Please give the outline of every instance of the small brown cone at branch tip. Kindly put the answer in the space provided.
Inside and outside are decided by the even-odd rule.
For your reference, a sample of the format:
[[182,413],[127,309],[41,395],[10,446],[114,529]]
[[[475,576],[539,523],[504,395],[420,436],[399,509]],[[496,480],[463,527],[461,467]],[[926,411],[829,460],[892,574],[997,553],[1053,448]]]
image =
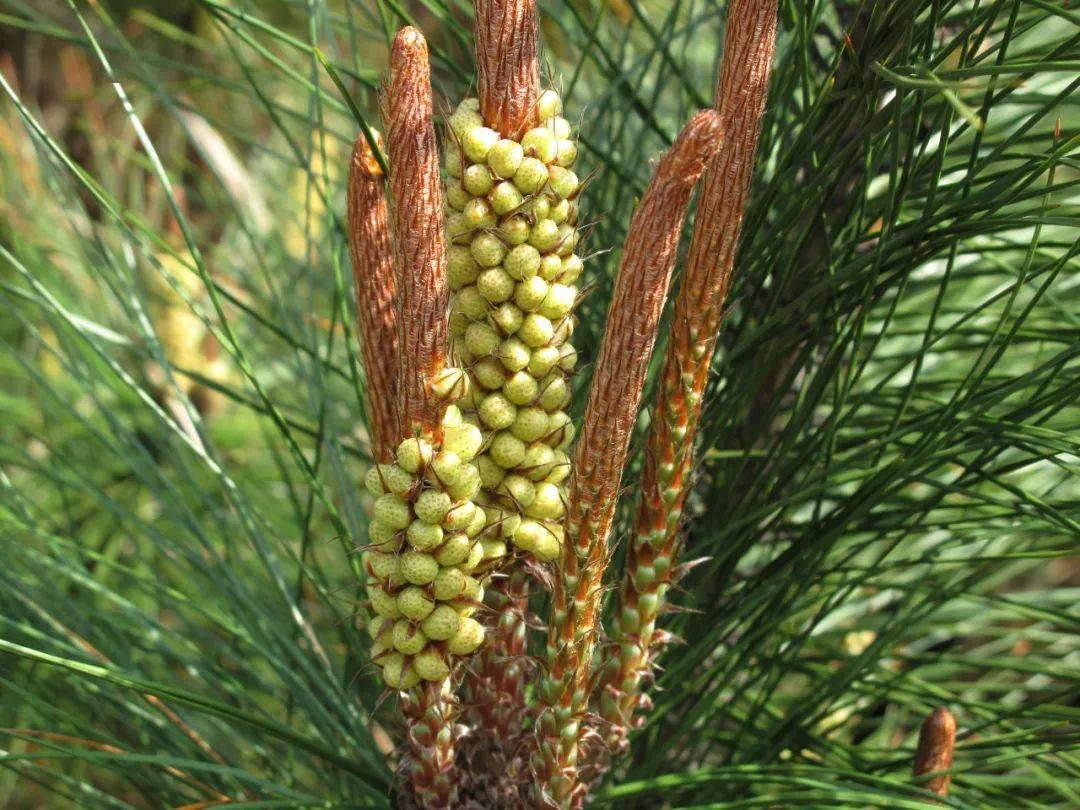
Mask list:
[[539,96],[538,27],[535,0],[478,0],[475,4],[475,34],[480,112],[485,124],[505,137],[515,137],[537,122],[537,100]]
[[[398,360],[394,299],[396,290],[384,177],[365,136],[361,134],[353,145],[348,182],[348,234],[356,292],[358,327],[367,379],[370,431],[374,458],[380,462],[389,461],[397,439],[395,407]],[[382,149],[381,141],[376,133],[377,147]]]
[[[956,727],[955,719],[949,710],[943,707],[938,707],[931,712],[922,725],[919,735],[913,773],[917,785],[941,797],[947,797],[952,776],[948,772],[952,766],[955,745]],[[919,779],[928,774],[937,774],[927,779]]]
[[713,110],[700,112],[690,121],[657,167],[632,219],[590,393],[574,466],[575,471],[565,525],[567,535],[553,597],[555,620],[550,628],[547,649],[548,671],[540,692],[542,735],[539,768],[557,806],[575,806],[583,792],[574,764],[578,758],[577,746],[585,730],[583,695],[587,692],[592,651],[597,638],[603,575],[608,555],[608,537],[650,357],[655,342],[691,192],[706,163],[720,145],[719,115]]
[[400,29],[392,45],[389,74],[383,101],[390,171],[392,243],[399,288],[397,304],[398,320],[398,344],[401,360],[397,397],[401,438],[418,433],[437,437],[445,402],[430,391],[430,384],[446,366],[447,338],[446,316],[449,294],[446,277],[443,201],[439,167],[440,160],[433,119],[428,48],[423,35],[412,27]]

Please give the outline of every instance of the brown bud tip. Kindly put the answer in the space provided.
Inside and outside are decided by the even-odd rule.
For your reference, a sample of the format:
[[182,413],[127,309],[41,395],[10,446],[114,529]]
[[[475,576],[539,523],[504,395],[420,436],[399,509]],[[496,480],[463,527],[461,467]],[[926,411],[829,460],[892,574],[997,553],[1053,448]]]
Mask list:
[[477,0],[475,4],[475,34],[480,111],[486,125],[509,137],[535,124],[537,99],[539,95],[538,25],[535,0]]
[[447,348],[446,313],[449,293],[446,281],[443,209],[438,146],[433,123],[432,94],[426,41],[418,30],[406,26],[396,34],[391,51],[390,72],[384,94],[384,118],[389,159],[389,181],[391,201],[391,228],[396,274],[400,282],[397,303],[400,373],[398,383],[398,409],[402,439],[418,430],[425,434],[437,432],[445,406],[429,394],[428,382],[444,367]]
[[925,720],[920,730],[913,773],[916,778],[929,774],[938,774],[924,781],[918,780],[921,787],[942,797],[947,796],[951,779],[951,774],[941,772],[949,770],[952,766],[955,744],[956,720],[949,710],[943,707],[937,707]]
[[427,57],[427,45],[423,34],[413,26],[405,26],[399,30],[394,39],[392,47],[392,60],[405,58],[412,54],[423,60],[426,67]]
[[669,179],[692,185],[699,179],[711,157],[718,151],[722,141],[721,117],[716,110],[702,110],[692,117],[679,135],[669,151],[670,169]]

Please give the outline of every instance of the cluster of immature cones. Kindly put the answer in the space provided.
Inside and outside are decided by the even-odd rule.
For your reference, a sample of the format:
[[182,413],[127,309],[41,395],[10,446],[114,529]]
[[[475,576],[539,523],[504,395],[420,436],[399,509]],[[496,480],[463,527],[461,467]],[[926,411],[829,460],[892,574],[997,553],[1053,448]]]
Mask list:
[[[423,807],[580,807],[592,782],[627,748],[628,735],[650,703],[642,689],[652,678],[654,656],[667,636],[656,625],[678,572],[683,506],[692,482],[692,449],[753,170],[775,36],[777,0],[731,0],[716,108],[693,116],[654,170],[630,226],[581,430],[566,413],[577,354],[571,342],[582,261],[576,251],[580,181],[572,169],[578,152],[557,93],[540,88],[535,0],[477,0],[476,7],[478,98],[461,101],[447,122],[441,161],[434,122],[426,42],[416,29],[403,28],[394,40],[383,106],[387,162],[376,159],[382,144],[358,138],[350,172],[349,228],[369,397],[369,420],[375,466],[367,485],[377,498],[365,560],[372,613],[373,659],[390,687],[399,692],[408,727],[401,762],[403,801]],[[702,180],[692,243],[679,290],[652,420],[639,505],[606,645],[600,620],[611,529],[625,464],[691,194]],[[551,585],[546,647],[538,662],[528,656],[529,596],[533,579]]]

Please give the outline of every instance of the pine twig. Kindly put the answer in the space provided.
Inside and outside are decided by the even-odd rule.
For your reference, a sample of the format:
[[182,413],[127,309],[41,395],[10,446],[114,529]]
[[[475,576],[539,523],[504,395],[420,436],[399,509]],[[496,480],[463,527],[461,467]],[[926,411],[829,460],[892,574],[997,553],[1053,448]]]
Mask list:
[[[432,100],[427,43],[420,32],[407,26],[399,31],[392,45],[389,76],[384,99],[384,120],[387,126],[391,199],[391,232],[398,282],[398,344],[401,354],[401,372],[398,380],[399,440],[412,436],[439,437],[446,401],[433,393],[431,385],[445,366],[448,340],[446,321],[448,295],[438,147],[433,123]],[[401,705],[408,724],[407,740],[409,751],[402,764],[410,797],[426,810],[453,808],[458,800],[454,760],[456,702],[452,696],[449,677],[439,682],[424,682],[406,692]]]
[[[466,714],[473,732],[463,745],[461,755],[468,760],[473,777],[473,800],[492,806],[504,806],[519,797],[530,773],[527,757],[523,757],[528,712],[527,685],[534,680],[535,669],[528,655],[527,616],[531,578],[518,561],[509,558],[505,575],[489,579],[484,598],[490,610],[486,615],[487,642],[477,654],[464,678]],[[479,0],[475,6],[475,39],[480,113],[483,124],[500,133],[515,138],[538,122],[539,76],[537,14],[535,0]]]
[[724,144],[704,172],[693,239],[676,305],[648,441],[639,508],[620,587],[612,637],[616,648],[600,683],[599,710],[608,727],[608,746],[615,755],[624,752],[636,712],[648,705],[640,693],[642,683],[650,679],[660,638],[655,626],[676,568],[683,506],[692,482],[693,447],[711,362],[717,340],[754,167],[775,42],[777,0],[731,0],[717,100]]
[[[913,776],[920,787],[943,798],[948,795],[952,776],[948,772],[952,766],[955,745],[956,727],[955,718],[949,710],[943,707],[937,707],[927,717],[920,729],[913,771]],[[929,774],[935,774],[926,779],[920,778]]]
[[609,551],[607,542],[632,431],[677,252],[680,233],[693,187],[719,142],[719,120],[715,111],[701,111],[690,121],[656,169],[631,222],[574,461],[574,474],[566,519],[566,536],[555,581],[552,618],[547,645],[547,668],[540,687],[540,751],[536,764],[548,799],[560,807],[580,805],[584,791],[578,771],[578,746],[584,730],[592,655],[597,636],[602,579]]
[[366,137],[362,133],[353,145],[348,182],[348,234],[357,300],[358,324],[367,379],[370,431],[374,458],[380,462],[390,461],[397,435],[395,409],[398,354],[394,300],[396,289],[385,187],[386,179],[374,156]]
[[485,593],[485,603],[490,610],[485,626],[487,631],[486,642],[470,664],[463,683],[466,719],[472,731],[460,746],[459,761],[468,770],[470,798],[483,807],[517,807],[523,802],[531,776],[526,747],[525,727],[529,709],[526,687],[534,679],[535,664],[528,654],[528,605],[530,573],[515,567],[502,577],[489,581]]
[[408,785],[407,797],[424,810],[450,810],[458,806],[457,772],[455,766],[454,725],[459,709],[457,702],[450,690],[450,680],[439,683],[424,682],[402,694],[401,706],[408,725],[406,733],[410,754],[401,760],[402,783]]
[[537,122],[537,101],[540,93],[536,0],[478,0],[475,4],[475,34],[480,112],[486,125],[507,137],[515,138]]
[[447,283],[442,191],[439,170],[439,151],[433,122],[432,97],[427,43],[419,31],[409,26],[398,31],[392,46],[389,78],[384,100],[390,170],[391,214],[393,253],[400,285],[398,292],[398,346],[402,361],[397,396],[402,435],[420,434],[438,436],[445,400],[431,393],[431,384],[445,367],[448,342],[446,318],[449,295]]

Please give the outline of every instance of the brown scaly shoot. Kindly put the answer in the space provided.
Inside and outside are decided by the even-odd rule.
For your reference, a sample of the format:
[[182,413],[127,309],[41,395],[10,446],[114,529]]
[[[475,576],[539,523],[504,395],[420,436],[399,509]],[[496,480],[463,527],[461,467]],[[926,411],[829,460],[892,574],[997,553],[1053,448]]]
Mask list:
[[564,543],[553,595],[553,617],[546,648],[547,666],[539,691],[540,752],[535,764],[549,801],[564,808],[581,804],[584,792],[578,771],[578,749],[589,692],[591,659],[599,628],[601,583],[609,551],[607,542],[633,427],[676,255],[680,234],[693,186],[720,141],[717,112],[705,110],[692,118],[664,158],[659,163],[631,222],[576,452]]
[[722,317],[753,172],[774,47],[777,3],[773,0],[731,0],[717,100],[724,144],[703,173],[694,233],[676,305],[648,440],[641,498],[618,596],[615,625],[611,630],[615,648],[599,685],[598,710],[605,723],[608,746],[615,755],[623,752],[637,713],[648,708],[648,698],[641,693],[642,684],[652,678],[653,660],[664,636],[655,627],[677,569],[675,564],[681,544],[681,514],[692,481],[693,445],[700,417],[703,397]]
[[430,387],[445,368],[448,342],[446,317],[449,293],[446,278],[446,261],[442,191],[439,172],[439,152],[433,121],[431,84],[426,40],[418,30],[407,26],[397,33],[391,51],[390,72],[384,97],[384,117],[389,157],[393,254],[399,282],[397,301],[398,325],[398,346],[401,362],[397,394],[401,438],[419,433],[437,438],[446,399],[434,395]]
[[396,380],[398,372],[397,326],[394,309],[396,288],[385,189],[385,177],[365,136],[361,134],[354,144],[351,157],[348,184],[348,234],[357,300],[358,327],[367,379],[370,432],[374,459],[379,462],[389,462],[398,436],[395,402]]
[[539,70],[536,4],[534,0],[478,0],[475,4],[475,35],[480,111],[485,124],[506,137],[516,138],[527,129],[537,124],[537,100],[539,96]]
[[463,701],[466,707],[465,716],[472,732],[459,747],[459,768],[468,772],[469,798],[480,807],[517,807],[523,803],[531,778],[528,756],[526,720],[528,713],[527,685],[535,680],[535,663],[528,653],[528,599],[532,574],[522,568],[517,568],[500,577],[488,581],[484,602],[490,610],[486,621],[487,637],[485,644],[470,663],[463,679]]

